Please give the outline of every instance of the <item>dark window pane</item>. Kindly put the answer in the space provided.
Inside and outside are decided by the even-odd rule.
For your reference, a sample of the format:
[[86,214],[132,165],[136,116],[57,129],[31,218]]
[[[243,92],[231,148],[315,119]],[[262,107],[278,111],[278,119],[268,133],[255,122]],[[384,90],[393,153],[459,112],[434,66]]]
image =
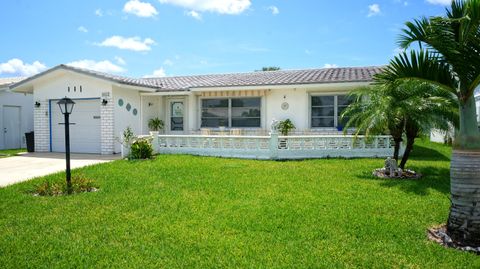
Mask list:
[[219,107],[224,107],[224,108],[228,107],[228,99],[203,99],[202,102],[202,108]]
[[333,106],[334,104],[334,96],[312,96],[312,106]]
[[[343,119],[340,117],[339,116],[338,123],[339,121],[339,126],[344,127],[349,120],[351,118],[347,117],[343,118]],[[352,127],[354,126],[349,126]]]
[[232,108],[232,117],[260,117],[260,109],[256,108]]
[[328,117],[324,118],[312,118],[312,127],[334,127],[334,118],[332,117]]
[[183,117],[171,117],[171,131],[183,131]]
[[260,118],[232,118],[232,127],[260,127],[261,123],[261,122]]
[[203,108],[202,111],[202,117],[228,117],[228,109],[226,108]]
[[312,107],[312,117],[321,116],[334,116],[334,108],[332,107],[317,107],[319,108],[314,107],[313,109]]
[[202,118],[201,125],[201,127],[214,127],[212,128],[221,127],[228,127],[228,118]]
[[260,107],[261,103],[261,98],[235,98],[231,100],[232,104],[232,107]]
[[353,102],[353,98],[345,95],[341,95],[337,97],[338,106],[347,106]]

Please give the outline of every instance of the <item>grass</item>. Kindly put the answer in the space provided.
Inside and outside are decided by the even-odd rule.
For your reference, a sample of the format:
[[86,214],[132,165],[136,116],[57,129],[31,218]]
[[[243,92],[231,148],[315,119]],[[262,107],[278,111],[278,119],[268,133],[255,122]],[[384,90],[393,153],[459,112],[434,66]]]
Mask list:
[[[445,248],[426,240],[426,228],[445,222],[449,207],[449,164],[450,148],[437,144],[419,141],[409,166],[425,175],[421,181],[404,181],[378,180],[371,177],[372,170],[383,165],[382,159],[330,159],[280,162],[213,158],[178,155],[160,156],[150,161],[120,161],[83,168],[74,172],[96,179],[100,188],[98,192],[56,197],[34,197],[25,193],[45,179],[39,179],[0,189],[0,263],[2,268],[41,267],[46,268],[73,267],[200,268],[223,267],[269,268],[274,267],[401,268],[480,268],[480,258],[475,255]],[[63,180],[64,173],[49,176],[48,180]]]
[[26,152],[26,149],[22,148],[20,149],[16,149],[0,150],[0,158],[2,158],[14,156],[20,153]]

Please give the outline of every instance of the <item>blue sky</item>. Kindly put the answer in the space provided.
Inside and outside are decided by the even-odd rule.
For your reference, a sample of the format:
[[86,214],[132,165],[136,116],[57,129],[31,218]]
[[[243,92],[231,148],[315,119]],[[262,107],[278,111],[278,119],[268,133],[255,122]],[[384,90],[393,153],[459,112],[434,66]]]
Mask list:
[[450,0],[339,0],[335,1],[317,0],[108,0],[97,1],[18,0],[0,2],[2,33],[0,37],[0,77],[28,76],[62,63],[133,77],[241,72],[253,71],[264,66],[278,66],[284,69],[318,68],[330,66],[362,66],[386,64],[397,50],[396,40],[404,22],[417,17],[443,14],[445,6]]

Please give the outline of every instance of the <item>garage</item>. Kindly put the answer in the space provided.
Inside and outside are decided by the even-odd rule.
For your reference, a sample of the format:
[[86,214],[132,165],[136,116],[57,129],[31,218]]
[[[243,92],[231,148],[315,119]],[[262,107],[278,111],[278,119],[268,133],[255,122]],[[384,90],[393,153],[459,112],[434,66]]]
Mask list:
[[[70,148],[72,153],[101,153],[101,130],[100,107],[101,106],[100,99],[74,99],[75,104],[71,115],[70,116]],[[61,112],[59,106],[56,104],[58,100],[50,100],[51,122],[51,152],[65,152],[65,143],[64,116]]]

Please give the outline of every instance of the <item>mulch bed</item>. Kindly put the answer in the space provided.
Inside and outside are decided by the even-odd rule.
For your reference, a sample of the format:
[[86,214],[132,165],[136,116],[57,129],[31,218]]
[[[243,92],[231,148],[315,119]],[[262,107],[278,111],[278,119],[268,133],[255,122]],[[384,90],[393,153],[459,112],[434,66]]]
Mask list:
[[480,255],[480,246],[478,247],[466,246],[460,243],[453,240],[452,239],[447,233],[445,224],[437,226],[431,228],[427,230],[428,238],[428,239],[437,243],[447,248],[453,248],[459,250],[468,252],[472,252],[478,255]]

